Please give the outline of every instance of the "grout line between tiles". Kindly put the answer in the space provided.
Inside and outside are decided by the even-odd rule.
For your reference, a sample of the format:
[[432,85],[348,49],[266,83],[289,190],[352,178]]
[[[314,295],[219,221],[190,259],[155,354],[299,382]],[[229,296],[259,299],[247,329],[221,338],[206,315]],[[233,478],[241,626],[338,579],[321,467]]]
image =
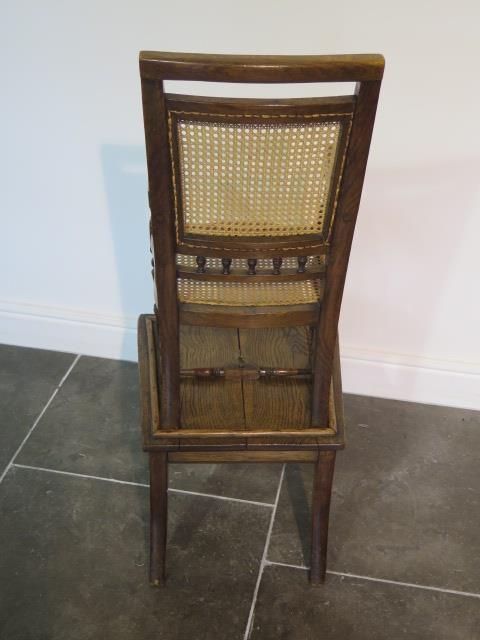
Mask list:
[[274,504],[267,533],[265,545],[260,564],[259,571],[254,591],[244,636],[244,640],[248,640],[252,631],[253,627],[254,613],[260,585],[266,563],[268,551],[278,504],[286,466],[284,462],[282,468]]
[[195,496],[208,497],[222,500],[231,501],[265,507],[270,508],[274,508],[274,504],[232,497],[223,496],[207,493],[196,492],[192,491],[173,488],[169,488],[168,491],[173,493],[177,493],[191,495]]
[[301,570],[309,570],[309,567],[302,565],[298,565],[286,563],[281,562],[271,561],[267,559],[265,563],[268,566],[272,565],[273,566],[281,566],[289,568],[293,568]]
[[[343,572],[327,570],[327,574],[350,578],[382,583],[405,587],[438,592],[468,597],[480,598],[480,593],[469,592],[418,584],[373,577]],[[309,566],[291,564],[287,563],[266,560],[265,564],[268,566],[279,566],[301,570],[309,570]]]
[[33,470],[56,474],[95,480],[125,485],[136,486],[147,488],[149,488],[148,484],[139,483],[92,475],[47,468],[14,463],[13,467]]
[[7,465],[4,471],[0,476],[0,484],[12,466],[23,447],[47,410],[53,400],[82,355],[78,354],[75,358],[60,381],[47,402],[20,444]]
[[[145,488],[149,488],[149,484],[127,481],[111,478],[54,469],[22,464],[14,463],[11,466],[18,468],[28,469],[50,473],[95,480],[132,486],[136,486]],[[274,508],[273,504],[249,500],[226,496],[221,496],[213,494],[197,492],[173,488],[169,488],[168,493],[176,493],[210,498],[241,503],[270,508]]]
[[432,591],[475,598],[480,598],[480,594],[476,593],[450,589],[418,584],[392,580],[359,575],[348,573],[332,571],[327,571],[327,573],[343,577],[354,578],[364,580],[401,586],[406,587]]

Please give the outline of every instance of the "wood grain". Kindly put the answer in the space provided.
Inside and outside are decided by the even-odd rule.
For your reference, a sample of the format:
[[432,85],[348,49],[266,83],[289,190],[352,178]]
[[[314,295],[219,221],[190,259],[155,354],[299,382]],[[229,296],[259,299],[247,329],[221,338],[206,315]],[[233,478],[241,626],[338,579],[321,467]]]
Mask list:
[[[250,428],[268,428],[274,430],[295,427],[295,428],[310,427],[310,390],[311,384],[309,380],[287,379],[260,379],[256,381],[243,380],[243,387],[246,421]],[[239,333],[241,354],[246,362],[263,367],[283,367],[309,369],[310,365],[309,347],[311,342],[309,329],[305,327],[241,329]]]
[[184,303],[180,303],[180,323],[196,326],[228,327],[235,328],[307,326],[317,324],[321,307],[318,303],[297,305],[270,307],[265,306],[253,307],[227,307],[229,306]]
[[167,492],[168,486],[168,465],[167,454],[164,452],[157,452],[149,454],[150,470],[150,581],[153,586],[159,587],[165,585],[165,568],[166,552],[168,496]]
[[[245,428],[241,380],[187,378],[181,380],[180,393],[181,429],[210,428],[213,436],[215,430],[221,428],[227,430],[239,431]],[[180,327],[180,358],[181,368],[210,367],[222,367],[228,364],[237,364],[239,355],[238,334],[237,329],[184,326]],[[217,445],[228,447],[229,443],[212,438],[200,442],[194,438],[181,442],[182,447]],[[246,445],[246,441],[236,443],[236,447]]]
[[322,303],[322,309],[316,334],[312,404],[312,425],[323,425],[328,417],[328,401],[334,352],[337,339],[338,325],[345,280],[353,237],[362,191],[381,84],[379,80],[375,82],[359,82],[356,87],[357,103],[346,159],[344,174],[338,200],[337,211],[331,233],[331,244]]
[[165,93],[166,106],[171,111],[177,111],[202,112],[207,105],[210,113],[238,115],[250,115],[254,116],[260,112],[272,115],[278,114],[283,115],[285,110],[294,115],[304,114],[353,113],[357,97],[349,95],[329,97],[281,98],[233,98]]
[[[153,433],[161,429],[160,412],[160,387],[158,379],[158,366],[159,350],[157,340],[156,317],[152,315],[140,315],[138,319],[138,338],[140,397],[140,407],[143,436],[145,447],[152,439]],[[162,438],[162,448],[165,450],[178,448],[178,438]]]
[[162,356],[157,362],[161,383],[160,422],[166,428],[176,428],[179,424],[179,362],[178,329],[178,308],[176,288],[175,236],[167,126],[164,103],[163,83],[142,79],[142,95],[149,187],[149,204],[151,212],[150,228],[153,253],[153,270],[157,303],[156,308],[158,334]]
[[218,451],[192,452],[188,451],[170,452],[168,455],[169,462],[203,463],[246,462],[315,462],[318,457],[318,450],[310,451],[228,451],[222,452]]
[[[139,317],[139,347],[142,424],[144,432],[144,449],[148,451],[177,449],[206,451],[211,450],[263,450],[338,449],[344,447],[342,397],[338,350],[334,362],[334,403],[335,419],[329,426],[338,428],[309,428],[307,416],[309,409],[309,380],[297,379],[298,386],[296,390],[288,389],[294,394],[295,402],[304,402],[299,414],[304,416],[304,424],[297,424],[293,413],[290,425],[272,430],[265,428],[261,418],[272,404],[278,402],[282,419],[291,412],[292,398],[290,393],[278,392],[274,385],[262,387],[262,398],[259,405],[254,397],[260,386],[247,389],[247,406],[240,379],[225,380],[199,379],[191,378],[183,379],[181,385],[185,420],[183,428],[174,430],[162,429],[153,431],[152,409],[159,400],[155,374],[157,350],[148,349],[147,324],[157,322],[153,315]],[[183,362],[204,362],[216,363],[240,354],[237,330],[222,330],[221,338],[212,346],[205,336],[216,336],[218,330],[181,327]],[[300,364],[308,363],[307,348],[311,339],[309,333],[298,328],[294,330],[271,329],[272,344],[280,346],[280,352],[287,361]],[[277,362],[279,355],[269,355],[269,346],[261,346],[265,337],[260,330],[249,330],[246,343],[252,350],[257,343],[259,353],[268,363]],[[253,425],[244,421],[248,405],[251,412]],[[267,381],[284,383],[285,379],[274,379]],[[206,425],[199,422],[199,416],[206,420]],[[248,355],[253,357],[256,352],[247,350]],[[259,385],[257,380],[248,384]]]
[[328,532],[330,504],[336,453],[335,451],[321,451],[319,454],[314,476],[312,506],[312,530],[311,557],[310,580],[312,584],[319,584],[324,582],[326,573],[327,554]]
[[140,54],[140,70],[144,78],[180,80],[196,80],[222,82],[242,82],[259,83],[279,82],[283,83],[296,82],[333,82],[379,80],[383,76],[384,60],[383,56],[377,54],[281,56],[264,56],[157,52],[143,50]]

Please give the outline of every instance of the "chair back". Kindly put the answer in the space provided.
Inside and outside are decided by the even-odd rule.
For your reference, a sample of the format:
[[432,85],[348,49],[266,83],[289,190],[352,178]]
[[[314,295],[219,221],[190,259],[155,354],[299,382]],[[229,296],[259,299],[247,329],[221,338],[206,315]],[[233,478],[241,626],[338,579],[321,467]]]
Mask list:
[[[180,321],[242,327],[241,320],[218,314],[197,315],[181,310],[184,300],[222,304],[222,293],[228,292],[229,306],[245,306],[245,288],[257,284],[256,306],[278,305],[279,298],[286,306],[321,301],[317,311],[307,308],[249,316],[247,327],[286,324],[310,324],[316,327],[313,366],[312,426],[326,424],[333,354],[337,339],[337,326],[350,249],[358,210],[384,65],[381,55],[317,56],[242,56],[141,52],[140,63],[148,167],[152,246],[158,332],[162,351],[162,425],[171,428],[179,427],[179,383],[178,326]],[[356,82],[355,94],[350,96],[292,99],[217,98],[164,93],[164,80],[190,80],[241,83]]]

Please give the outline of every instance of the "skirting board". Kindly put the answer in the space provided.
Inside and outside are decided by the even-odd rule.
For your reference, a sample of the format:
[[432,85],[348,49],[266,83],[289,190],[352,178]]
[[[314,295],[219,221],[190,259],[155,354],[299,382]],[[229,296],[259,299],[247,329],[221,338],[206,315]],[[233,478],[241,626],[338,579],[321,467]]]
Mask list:
[[[423,358],[401,354],[392,354],[357,348],[341,344],[343,384],[344,392],[431,404],[436,404],[480,410],[480,363],[469,363]],[[133,361],[137,360],[136,333],[136,318],[104,315],[72,309],[57,308],[38,305],[0,302],[0,343],[69,352],[85,355]]]

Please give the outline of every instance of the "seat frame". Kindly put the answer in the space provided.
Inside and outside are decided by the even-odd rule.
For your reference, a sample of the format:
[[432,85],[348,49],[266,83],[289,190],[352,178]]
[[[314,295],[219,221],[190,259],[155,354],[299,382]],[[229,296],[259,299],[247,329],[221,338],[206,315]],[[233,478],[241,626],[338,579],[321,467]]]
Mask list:
[[[151,550],[150,573],[152,585],[164,584],[165,576],[167,462],[262,461],[308,461],[316,464],[312,517],[312,546],[311,581],[316,584],[325,578],[328,516],[336,450],[344,446],[338,335],[338,321],[352,240],[358,212],[384,66],[382,55],[316,56],[241,56],[140,52],[140,66],[149,184],[150,226],[153,275],[155,286],[155,316],[139,316],[139,354],[144,448],[150,455],[151,493]],[[215,121],[222,115],[235,121],[242,116],[271,119],[283,114],[294,121],[304,117],[328,118],[332,114],[350,124],[342,129],[343,160],[335,166],[331,183],[339,186],[329,205],[331,223],[323,234],[270,237],[233,237],[188,234],[182,226],[177,189],[181,183],[171,120],[181,111]],[[181,376],[179,342],[179,324],[215,327],[280,327],[304,325],[314,327],[311,379],[311,426],[241,431],[242,439],[262,435],[265,443],[258,449],[240,446],[238,430],[182,427],[180,404]],[[285,274],[289,279],[322,278],[324,288],[321,303],[275,307],[229,307],[178,302],[176,278],[211,279],[252,282],[265,277],[272,282],[285,280]],[[191,80],[238,83],[356,82],[354,95],[333,98],[267,99],[212,98],[164,93],[165,80]],[[304,274],[306,256],[325,256],[325,267],[320,273]],[[281,274],[282,256],[297,256],[299,267],[295,273]],[[245,258],[248,262],[248,274],[230,273],[231,258]],[[197,270],[177,265],[176,254],[196,255]],[[205,271],[206,258],[222,258],[223,271],[214,275]],[[257,259],[272,258],[273,272],[265,276],[256,272]],[[193,436],[206,439],[202,450],[188,448],[187,441]],[[287,443],[293,437],[308,444],[314,437],[315,445],[294,446]],[[187,375],[223,375],[205,370]],[[274,375],[300,375],[292,371],[279,370]],[[213,435],[222,445],[207,444]],[[239,375],[254,375],[244,371]]]

